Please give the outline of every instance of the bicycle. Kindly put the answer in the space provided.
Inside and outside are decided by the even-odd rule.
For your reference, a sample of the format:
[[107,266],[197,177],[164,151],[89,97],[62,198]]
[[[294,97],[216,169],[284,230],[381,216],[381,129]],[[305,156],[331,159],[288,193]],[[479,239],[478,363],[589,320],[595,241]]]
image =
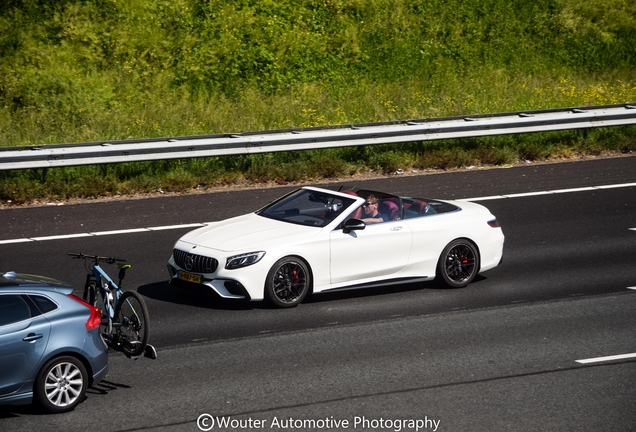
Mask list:
[[[123,352],[128,358],[136,358],[142,355],[152,359],[156,359],[156,351],[154,347],[148,344],[149,330],[149,314],[144,300],[136,291],[123,291],[121,285],[127,271],[131,266],[125,263],[125,259],[87,255],[80,253],[67,253],[75,259],[84,259],[87,272],[83,295],[83,300],[101,310],[102,314],[100,333],[109,347],[115,350]],[[116,284],[99,264],[101,262],[118,265],[119,271],[119,282]]]

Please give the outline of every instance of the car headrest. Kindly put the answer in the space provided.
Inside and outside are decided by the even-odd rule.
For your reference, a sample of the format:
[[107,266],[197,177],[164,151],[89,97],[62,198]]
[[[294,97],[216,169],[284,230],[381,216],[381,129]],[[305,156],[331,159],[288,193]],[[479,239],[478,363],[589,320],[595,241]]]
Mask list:
[[419,200],[415,200],[411,205],[409,209],[415,212],[419,213],[423,213],[427,207],[428,205],[425,201]]
[[400,218],[399,208],[398,204],[393,201],[389,200],[384,200],[380,202],[379,207],[379,212],[387,215],[390,220],[399,220]]

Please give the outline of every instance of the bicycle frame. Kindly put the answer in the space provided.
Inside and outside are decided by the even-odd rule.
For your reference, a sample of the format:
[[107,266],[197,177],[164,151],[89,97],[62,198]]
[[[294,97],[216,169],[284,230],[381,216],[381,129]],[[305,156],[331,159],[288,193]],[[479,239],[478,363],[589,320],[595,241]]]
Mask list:
[[121,323],[113,323],[115,310],[115,306],[118,302],[123,292],[120,288],[101,267],[98,263],[94,263],[90,274],[87,275],[87,286],[91,277],[94,279],[98,287],[102,292],[105,300],[102,305],[103,311],[109,322],[108,324],[109,328],[114,327],[121,326]]

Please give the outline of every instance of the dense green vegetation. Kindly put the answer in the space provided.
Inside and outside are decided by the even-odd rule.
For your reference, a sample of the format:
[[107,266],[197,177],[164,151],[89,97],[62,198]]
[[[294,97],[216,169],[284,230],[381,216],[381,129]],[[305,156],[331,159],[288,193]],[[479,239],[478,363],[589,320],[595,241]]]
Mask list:
[[[504,0],[4,0],[0,4],[0,147],[279,129],[457,115],[634,102],[636,98],[636,2],[629,0],[537,0],[529,3]],[[0,199],[18,202],[45,197],[61,199],[156,190],[180,190],[246,181],[302,181],[349,175],[367,170],[446,168],[480,164],[509,164],[517,161],[636,150],[636,130],[632,127],[593,131],[587,139],[576,132],[369,147],[249,156],[244,172],[241,157],[233,157],[71,168],[50,170],[44,182],[42,172],[20,171],[0,172]]]

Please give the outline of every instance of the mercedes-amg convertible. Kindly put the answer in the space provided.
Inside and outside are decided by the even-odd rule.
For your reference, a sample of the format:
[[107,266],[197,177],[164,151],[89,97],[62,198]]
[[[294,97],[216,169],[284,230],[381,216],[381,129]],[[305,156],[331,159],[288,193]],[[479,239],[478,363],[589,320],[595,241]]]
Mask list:
[[401,197],[376,191],[362,190],[335,191],[313,187],[303,187],[288,194],[252,213],[209,224],[186,234],[175,243],[168,266],[172,284],[212,291],[224,298],[257,301],[267,299],[280,308],[297,306],[309,294],[339,290],[437,279],[446,286],[456,288],[468,285],[477,274],[496,267],[502,260],[504,236],[496,218],[484,206],[470,202]]

